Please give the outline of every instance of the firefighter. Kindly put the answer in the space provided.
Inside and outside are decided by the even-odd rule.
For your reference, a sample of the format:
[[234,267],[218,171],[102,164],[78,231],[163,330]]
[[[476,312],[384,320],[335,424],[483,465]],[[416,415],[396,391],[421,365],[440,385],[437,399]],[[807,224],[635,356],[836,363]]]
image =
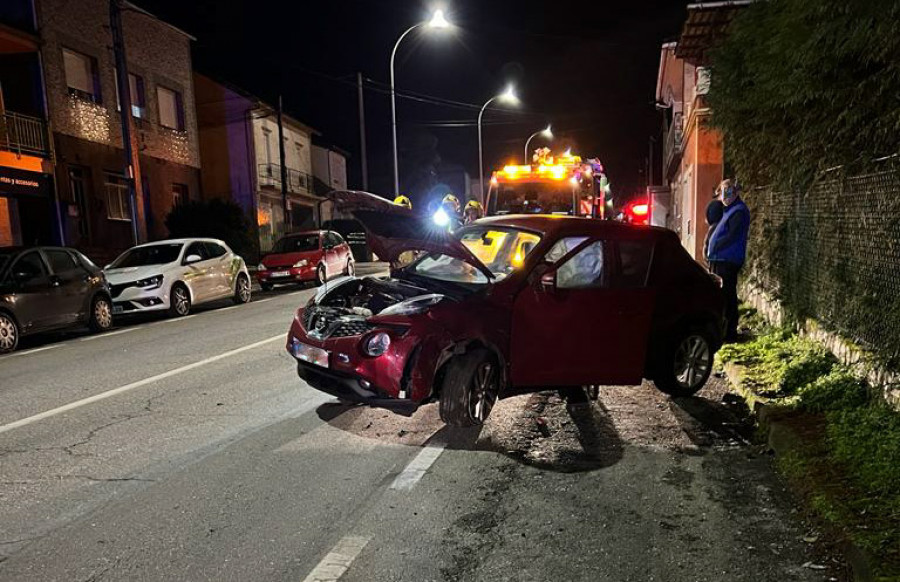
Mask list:
[[412,211],[412,205],[410,200],[407,196],[403,195],[398,195],[392,202],[397,205],[402,206]]
[[469,224],[483,217],[484,213],[484,209],[481,203],[476,200],[470,200],[466,205],[464,209],[464,223]]

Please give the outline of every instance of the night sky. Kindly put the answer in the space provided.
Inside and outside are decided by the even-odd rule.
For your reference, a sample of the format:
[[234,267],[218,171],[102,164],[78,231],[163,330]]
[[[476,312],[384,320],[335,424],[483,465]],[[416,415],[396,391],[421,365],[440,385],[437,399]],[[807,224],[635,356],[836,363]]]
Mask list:
[[[620,201],[643,189],[648,137],[659,133],[660,119],[653,106],[660,43],[676,38],[685,14],[683,0],[603,1],[572,3],[496,0],[347,0],[327,2],[277,2],[262,0],[135,0],[141,6],[198,38],[194,46],[194,69],[240,86],[273,104],[282,92],[287,112],[323,133],[324,140],[351,152],[348,168],[351,188],[360,184],[356,74],[359,70],[368,81],[365,91],[370,190],[388,195],[392,189],[389,95],[389,53],[400,34],[412,24],[428,19],[434,8],[442,8],[455,26],[454,32],[415,32],[403,41],[397,55],[396,90],[414,95],[398,99],[398,120],[402,150],[417,152],[406,157],[414,165],[422,158],[439,159],[441,165],[462,164],[474,179],[478,177],[476,118],[481,104],[512,81],[523,104],[510,112],[490,108],[484,118],[485,173],[507,161],[522,160],[525,137],[551,122],[557,138],[553,149],[570,146],[583,156],[602,159]],[[432,104],[432,96],[452,103]],[[413,171],[401,164],[402,175]]]

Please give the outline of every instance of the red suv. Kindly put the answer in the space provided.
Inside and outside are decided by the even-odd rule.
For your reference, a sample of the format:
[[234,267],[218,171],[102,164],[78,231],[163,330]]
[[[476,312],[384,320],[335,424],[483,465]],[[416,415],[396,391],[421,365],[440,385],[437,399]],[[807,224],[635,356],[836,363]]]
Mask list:
[[338,233],[332,231],[318,230],[290,234],[278,240],[270,253],[264,255],[257,269],[257,277],[262,290],[269,290],[277,284],[313,281],[320,285],[333,276],[339,274],[354,275],[354,263],[350,247]]
[[713,278],[687,254],[672,231],[583,218],[529,215],[492,217],[448,233],[401,207],[364,192],[332,192],[339,210],[350,213],[366,227],[374,252],[390,261],[406,250],[422,251],[415,262],[382,278],[349,278],[320,290],[305,307],[298,309],[287,338],[287,350],[296,359],[299,376],[313,387],[343,399],[384,407],[409,414],[423,403],[438,399],[441,418],[448,424],[463,426],[483,423],[498,397],[555,387],[641,383],[642,378],[652,379],[659,389],[674,395],[692,395],[706,383],[722,339],[723,303],[721,290]]

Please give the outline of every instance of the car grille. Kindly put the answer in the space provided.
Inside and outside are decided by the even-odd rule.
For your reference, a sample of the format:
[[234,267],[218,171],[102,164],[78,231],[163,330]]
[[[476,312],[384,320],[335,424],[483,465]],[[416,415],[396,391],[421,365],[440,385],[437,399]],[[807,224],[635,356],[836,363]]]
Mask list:
[[110,285],[110,293],[113,299],[117,298],[124,290],[135,285],[132,281],[132,283],[118,284],[114,285]]
[[329,310],[316,307],[311,307],[304,310],[301,322],[304,328],[311,336],[323,339],[333,337],[347,337],[361,335],[375,327],[359,317],[349,317]]
[[364,321],[349,321],[341,323],[330,333],[330,337],[346,337],[364,334],[375,327]]

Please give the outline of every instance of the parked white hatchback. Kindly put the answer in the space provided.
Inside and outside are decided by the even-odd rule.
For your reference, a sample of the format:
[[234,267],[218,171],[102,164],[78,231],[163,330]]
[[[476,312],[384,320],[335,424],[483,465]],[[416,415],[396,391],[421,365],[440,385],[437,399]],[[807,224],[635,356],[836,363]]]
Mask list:
[[159,241],[136,246],[126,251],[105,268],[104,272],[110,285],[114,314],[124,314],[167,310],[172,316],[186,316],[194,305],[231,297],[235,303],[248,303],[251,297],[251,280],[244,260],[236,254],[221,240],[200,238]]

